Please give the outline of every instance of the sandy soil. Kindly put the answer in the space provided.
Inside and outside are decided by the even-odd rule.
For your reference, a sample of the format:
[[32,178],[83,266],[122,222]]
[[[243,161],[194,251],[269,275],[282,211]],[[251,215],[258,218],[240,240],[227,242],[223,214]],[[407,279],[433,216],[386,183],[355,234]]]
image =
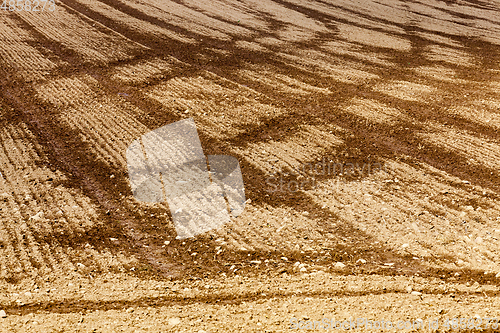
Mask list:
[[[403,331],[495,331],[500,315],[500,5],[498,1],[334,1],[274,0],[166,1],[60,0],[54,12],[0,11],[0,318],[0,332],[280,332],[309,327],[326,318],[340,322],[362,318],[373,321],[424,323],[424,327],[409,326]],[[221,229],[184,240],[177,239],[168,205],[140,203],[131,194],[125,154],[128,144],[149,131],[185,118],[194,118],[205,154],[235,156],[240,162],[248,201],[244,212]],[[452,318],[476,318],[466,324],[451,325]],[[499,318],[488,325],[484,318]],[[367,330],[362,325],[350,330]]]

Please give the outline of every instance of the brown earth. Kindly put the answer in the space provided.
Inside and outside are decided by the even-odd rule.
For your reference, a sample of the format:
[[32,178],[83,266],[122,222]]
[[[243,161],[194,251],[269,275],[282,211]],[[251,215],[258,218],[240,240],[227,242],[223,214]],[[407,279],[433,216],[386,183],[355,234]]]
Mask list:
[[[359,319],[390,321],[439,320],[439,331],[456,331],[459,327],[445,327],[445,320],[456,318],[500,318],[500,1],[335,1],[273,0],[167,1],[57,0],[55,12],[0,11],[0,309],[7,313],[0,321],[0,332],[282,332],[294,327],[292,318],[304,321]],[[133,199],[128,179],[125,152],[129,144],[144,133],[185,118],[195,119],[205,154],[233,155],[240,160],[248,202],[244,213],[223,228],[186,240],[177,239],[167,204],[144,204]],[[482,321],[480,329],[468,327],[466,331],[496,330]],[[404,331],[432,331],[428,327]]]

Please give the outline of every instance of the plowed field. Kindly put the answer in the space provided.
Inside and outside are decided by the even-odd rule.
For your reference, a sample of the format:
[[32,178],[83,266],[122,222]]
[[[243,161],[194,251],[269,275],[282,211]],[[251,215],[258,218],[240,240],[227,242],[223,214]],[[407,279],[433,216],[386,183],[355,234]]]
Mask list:
[[[363,0],[212,0],[60,0],[40,11],[0,9],[0,309],[6,312],[0,320],[0,332],[282,332],[316,325],[325,318],[341,321],[360,318],[375,321],[423,321],[424,327],[406,327],[404,331],[495,331],[500,319],[500,2],[496,0]],[[178,239],[168,203],[144,203],[133,198],[125,154],[130,143],[150,131],[189,117],[195,121],[205,155],[233,155],[240,163],[247,201],[244,212],[221,228],[187,239]],[[469,326],[460,324],[460,318],[467,318]],[[388,331],[381,326],[370,331]],[[438,320],[439,327],[427,325]]]

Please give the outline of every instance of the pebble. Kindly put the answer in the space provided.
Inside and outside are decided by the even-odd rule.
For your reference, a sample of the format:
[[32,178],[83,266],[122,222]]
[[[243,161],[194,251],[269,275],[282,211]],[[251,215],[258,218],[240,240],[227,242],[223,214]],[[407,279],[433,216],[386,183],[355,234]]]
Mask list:
[[412,293],[412,287],[411,286],[407,286],[405,289],[406,292],[408,293]]
[[44,216],[43,210],[42,212],[40,212],[35,215],[30,217],[30,220],[37,222],[42,220]]
[[6,312],[4,310],[0,310],[0,318],[6,318],[7,316]]
[[334,266],[336,268],[343,268],[347,266],[341,262],[337,262]]
[[464,261],[460,259],[457,261],[458,266],[459,265],[463,265],[464,263]]
[[367,261],[364,259],[359,259],[355,262],[357,263],[366,264]]
[[498,272],[495,276],[496,278],[500,278],[500,272]]
[[417,296],[423,295],[422,294],[422,293],[417,291],[412,291],[411,294]]
[[176,318],[172,318],[168,320],[169,325],[174,326],[180,324],[181,321],[180,318],[174,317]]
[[300,267],[300,272],[305,272],[308,270],[304,267],[302,267],[301,269]]
[[408,245],[410,244],[406,243],[402,245],[402,248],[406,248],[410,246]]

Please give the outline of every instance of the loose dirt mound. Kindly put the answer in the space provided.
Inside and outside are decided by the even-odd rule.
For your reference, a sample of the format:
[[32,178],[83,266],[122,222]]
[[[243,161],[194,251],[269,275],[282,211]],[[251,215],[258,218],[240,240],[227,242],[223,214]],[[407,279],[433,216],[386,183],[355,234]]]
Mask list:
[[[499,317],[500,253],[500,3],[493,1],[385,1],[379,2],[329,1],[168,1],[60,0],[52,12],[0,11],[0,307],[8,316],[0,320],[0,331],[159,331],[287,331],[292,320],[365,318],[373,320],[439,320],[443,331],[446,318]],[[177,240],[168,205],[137,202],[130,191],[125,152],[130,143],[149,131],[185,118],[194,118],[205,154],[236,156],[241,165],[248,201],[244,213],[220,229],[186,240]]]

